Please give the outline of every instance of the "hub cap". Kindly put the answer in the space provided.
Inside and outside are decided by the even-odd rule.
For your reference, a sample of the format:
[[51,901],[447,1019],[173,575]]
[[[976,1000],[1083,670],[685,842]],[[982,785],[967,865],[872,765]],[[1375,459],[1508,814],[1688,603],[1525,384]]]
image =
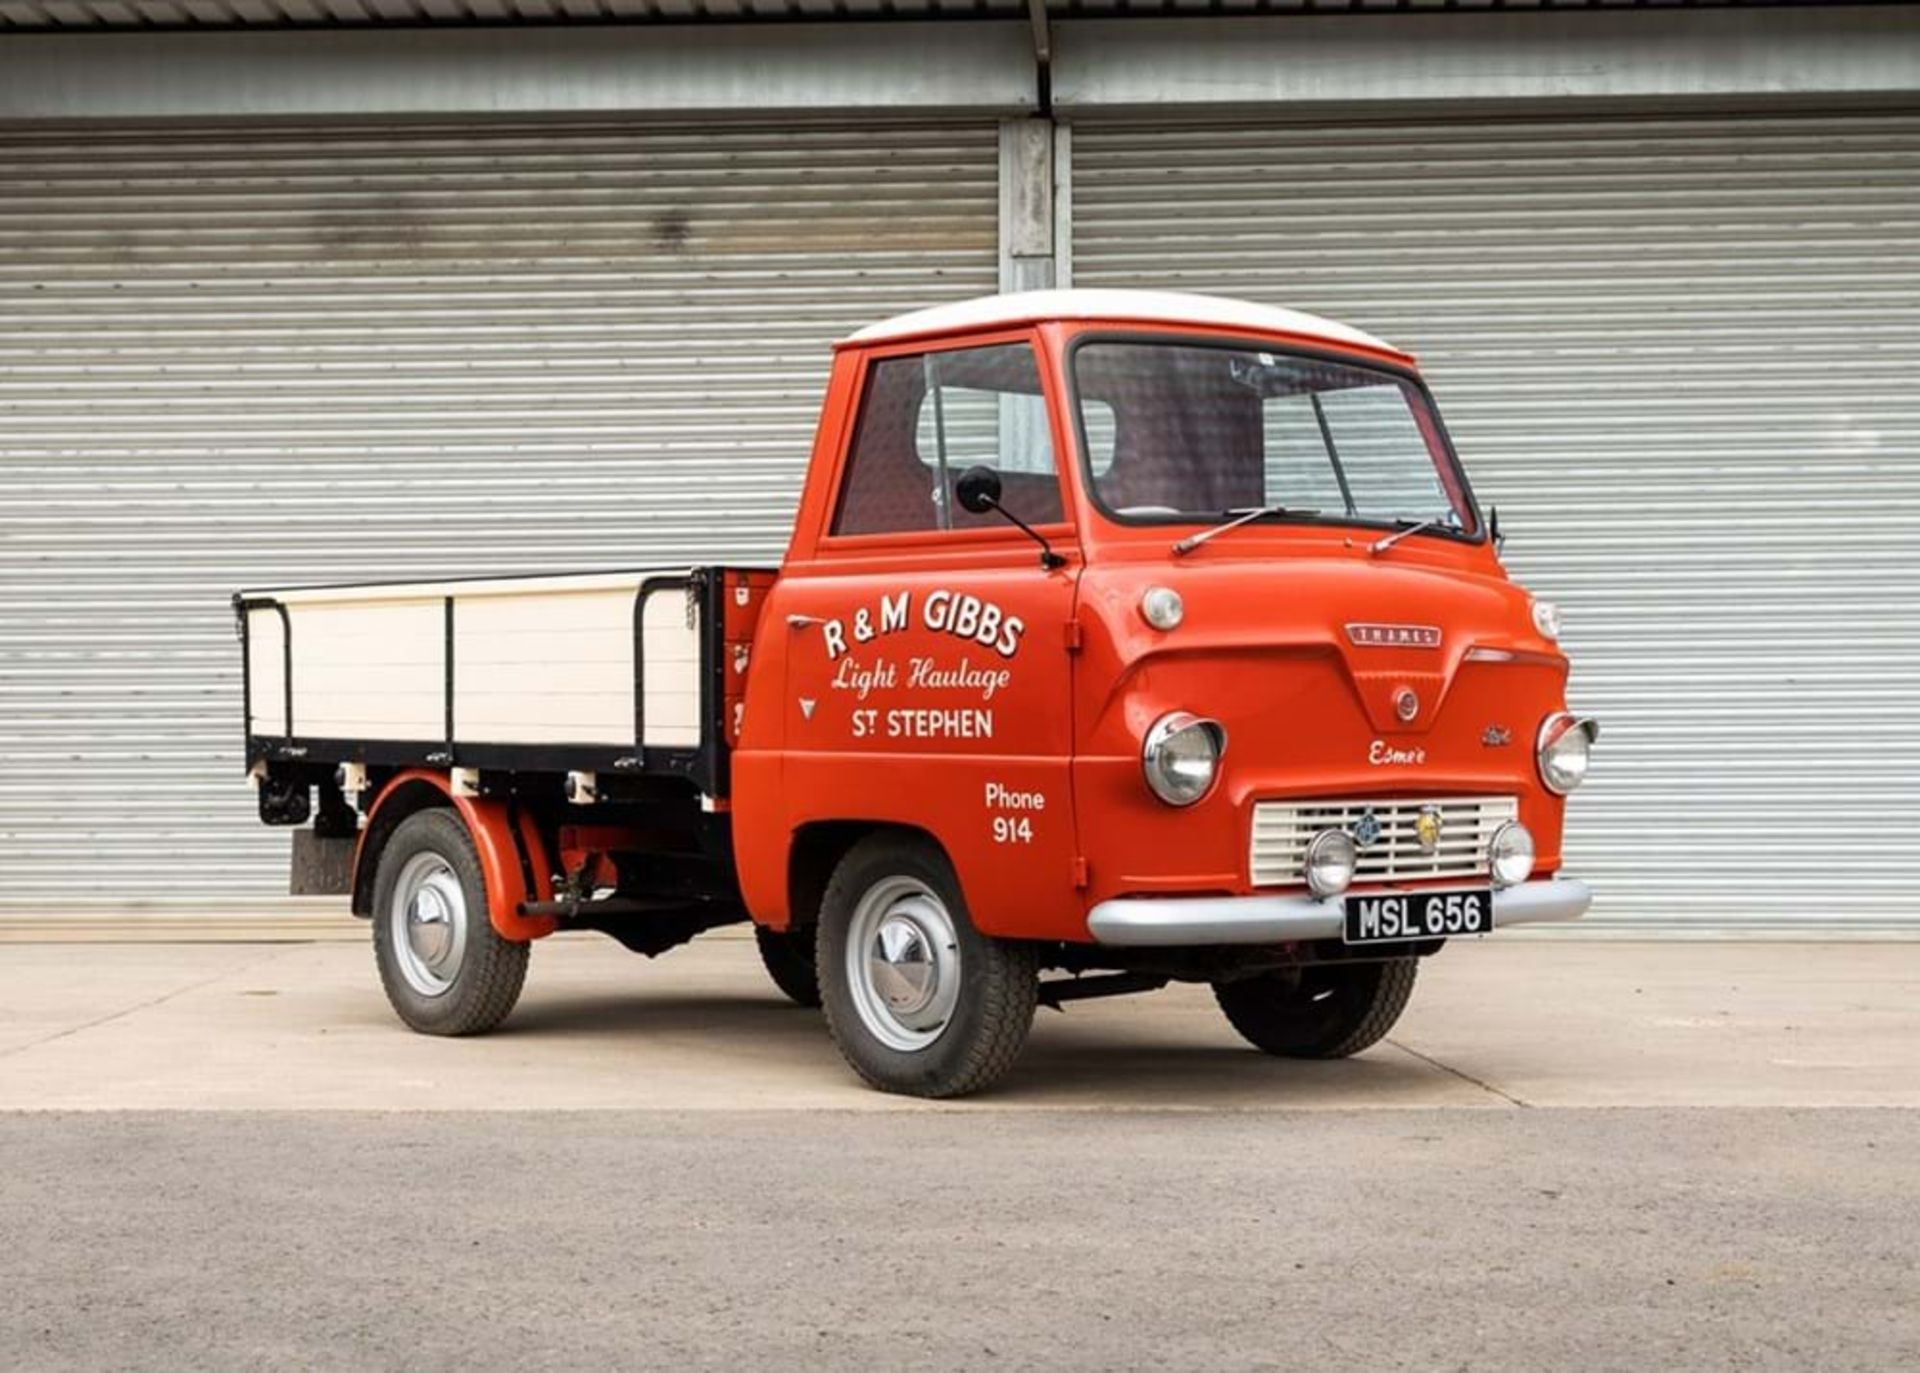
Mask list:
[[865,1028],[888,1047],[905,1052],[922,1050],[938,1039],[951,1017],[959,992],[960,958],[953,920],[939,896],[917,879],[902,876],[883,879],[868,890],[854,911],[846,952],[848,981],[856,1009]]
[[463,888],[450,865],[437,853],[426,852],[415,855],[403,868],[395,888],[389,913],[391,941],[400,972],[412,990],[430,998],[445,993],[457,979],[467,943],[468,915]]

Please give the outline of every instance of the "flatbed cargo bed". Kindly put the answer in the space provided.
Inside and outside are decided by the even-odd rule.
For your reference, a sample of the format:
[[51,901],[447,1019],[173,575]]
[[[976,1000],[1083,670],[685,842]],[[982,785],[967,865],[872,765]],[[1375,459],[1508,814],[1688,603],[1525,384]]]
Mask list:
[[728,794],[728,753],[738,734],[747,653],[772,570],[709,566],[260,590],[234,597],[243,650],[246,745],[248,763],[454,768],[681,777],[709,798]]

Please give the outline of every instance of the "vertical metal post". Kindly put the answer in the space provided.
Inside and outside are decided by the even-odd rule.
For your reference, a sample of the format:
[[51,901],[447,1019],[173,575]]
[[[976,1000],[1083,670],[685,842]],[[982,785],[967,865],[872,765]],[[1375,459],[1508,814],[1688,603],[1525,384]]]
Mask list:
[[1073,149],[1073,126],[1063,123],[1054,126],[1053,167],[1054,197],[1053,203],[1054,255],[1054,285],[1061,288],[1071,287],[1074,283],[1072,252],[1073,208],[1072,183]]
[[1000,233],[1000,289],[1007,292],[1050,288],[1057,284],[1055,265],[1056,214],[1055,125],[1047,118],[1003,119],[999,127]]

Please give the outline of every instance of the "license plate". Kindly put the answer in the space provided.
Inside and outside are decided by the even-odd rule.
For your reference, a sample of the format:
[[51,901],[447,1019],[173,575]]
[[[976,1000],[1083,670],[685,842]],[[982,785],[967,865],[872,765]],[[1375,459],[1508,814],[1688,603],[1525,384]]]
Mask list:
[[1491,891],[1486,890],[1385,893],[1346,897],[1344,939],[1347,944],[1385,943],[1489,933],[1493,929]]

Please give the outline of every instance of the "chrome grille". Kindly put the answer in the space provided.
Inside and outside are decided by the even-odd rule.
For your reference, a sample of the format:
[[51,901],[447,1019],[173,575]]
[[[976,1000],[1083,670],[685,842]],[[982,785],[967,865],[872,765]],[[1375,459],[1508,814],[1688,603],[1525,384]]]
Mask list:
[[[1306,847],[1316,833],[1329,828],[1356,829],[1369,811],[1379,825],[1378,837],[1360,848],[1354,884],[1473,877],[1488,873],[1486,846],[1500,824],[1517,819],[1518,799],[1507,795],[1405,799],[1347,799],[1255,803],[1250,852],[1250,874],[1255,887],[1303,884]],[[1438,811],[1443,825],[1438,845],[1431,853],[1422,847],[1415,829],[1421,812],[1430,807]]]

